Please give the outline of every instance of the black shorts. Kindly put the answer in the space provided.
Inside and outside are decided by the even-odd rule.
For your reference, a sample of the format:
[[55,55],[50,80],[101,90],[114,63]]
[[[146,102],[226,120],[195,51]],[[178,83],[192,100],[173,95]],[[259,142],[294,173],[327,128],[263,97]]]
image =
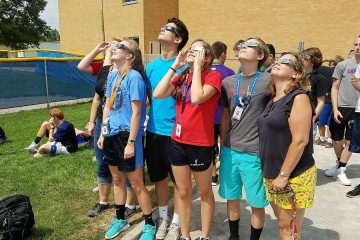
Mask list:
[[189,165],[191,170],[198,172],[207,170],[213,161],[213,158],[215,150],[213,146],[208,147],[200,146],[188,145],[190,144],[184,144],[171,140],[170,160],[172,165],[176,166],[180,166]]
[[129,132],[123,131],[122,131],[117,134],[113,136],[107,137],[104,138],[103,148],[104,158],[104,162],[111,166],[117,166],[119,171],[122,172],[131,172],[135,171],[135,154],[132,158],[126,159],[124,159],[124,150],[127,144],[129,136]]
[[147,132],[146,137],[145,158],[149,176],[151,182],[158,182],[166,178],[169,174],[174,183],[174,179],[171,167],[170,160],[170,155],[171,137],[157,134],[151,132]]
[[352,129],[352,135],[349,150],[350,151],[354,153],[360,153],[360,112],[356,112],[355,115],[355,120]]
[[355,109],[353,108],[349,108],[339,107],[338,109],[341,114],[342,114],[343,118],[339,120],[342,122],[339,124],[335,122],[334,118],[332,118],[330,124],[329,128],[331,133],[331,138],[335,141],[340,141],[344,139],[344,138],[349,141],[350,141],[352,133],[352,126],[354,121],[355,115]]

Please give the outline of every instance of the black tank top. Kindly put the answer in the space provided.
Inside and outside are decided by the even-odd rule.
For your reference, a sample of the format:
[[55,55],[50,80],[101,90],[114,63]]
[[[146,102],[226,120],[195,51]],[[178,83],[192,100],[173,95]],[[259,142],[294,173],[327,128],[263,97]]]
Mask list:
[[[299,94],[307,94],[306,90],[296,89],[275,102],[271,100],[258,120],[259,127],[260,153],[262,168],[264,177],[270,179],[274,179],[278,176],[292,140],[292,136],[290,131],[288,119],[290,115],[292,104],[295,96]],[[309,141],[305,148],[303,153],[297,165],[294,169],[290,176],[290,178],[297,176],[314,165],[313,152],[313,143],[312,128],[310,128],[309,137]],[[314,109],[311,110],[314,114]]]

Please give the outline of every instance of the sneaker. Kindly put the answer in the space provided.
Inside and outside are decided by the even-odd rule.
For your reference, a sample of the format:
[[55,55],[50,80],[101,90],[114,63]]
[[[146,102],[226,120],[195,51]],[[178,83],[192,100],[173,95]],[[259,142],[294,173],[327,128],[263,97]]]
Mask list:
[[218,182],[218,175],[214,175],[216,176],[212,176],[212,186],[217,186]]
[[188,239],[184,237],[181,236],[179,239],[180,240],[191,240],[191,238],[188,238]]
[[167,220],[165,220],[161,218],[158,221],[158,226],[159,226],[156,233],[156,239],[161,240],[165,239],[169,225],[169,221]]
[[333,143],[328,141],[326,141],[325,146],[324,144],[325,148],[333,148]]
[[210,238],[197,237],[195,240],[210,240]]
[[128,208],[130,207],[125,207],[125,218],[127,218],[133,215],[134,213],[135,215],[136,210],[136,206],[134,209]]
[[360,184],[358,185],[356,185],[354,189],[348,192],[347,192],[346,196],[350,198],[355,198],[360,197]]
[[321,140],[320,138],[316,138],[318,139],[314,140],[314,144],[324,146],[326,142],[326,140]]
[[37,150],[36,148],[41,144],[37,143],[37,144],[34,142],[32,142],[28,147],[24,148],[24,149],[29,151],[30,153],[34,154],[38,151]]
[[126,230],[129,226],[128,221],[125,219],[119,219],[115,218],[111,224],[108,230],[105,235],[105,239],[112,239],[116,237],[121,232]]
[[334,177],[336,174],[336,172],[338,164],[336,164],[336,165],[330,168],[325,171],[325,175],[328,177]]
[[92,191],[92,192],[96,193],[100,191],[99,190],[98,186],[97,186],[93,188]]
[[97,203],[92,209],[88,211],[88,215],[89,217],[93,217],[97,216],[97,214],[102,212],[108,209],[109,208],[109,204],[103,204]]
[[179,225],[175,223],[171,223],[170,228],[169,226],[169,230],[166,236],[165,240],[178,240],[181,234],[181,230]]
[[346,167],[341,167],[337,169],[336,172],[335,178],[340,181],[339,182],[343,185],[348,186],[352,185],[351,184],[351,182],[347,177],[345,171],[346,171]]
[[153,226],[149,224],[145,224],[143,228],[143,230],[142,234],[140,238],[140,240],[154,240],[156,230],[156,226]]

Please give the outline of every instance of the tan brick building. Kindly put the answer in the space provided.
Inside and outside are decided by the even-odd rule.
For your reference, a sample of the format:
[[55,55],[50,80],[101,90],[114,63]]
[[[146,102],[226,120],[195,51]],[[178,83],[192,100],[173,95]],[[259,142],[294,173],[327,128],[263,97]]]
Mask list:
[[[291,0],[206,0],[104,0],[104,15],[105,37],[108,41],[112,36],[123,37],[138,37],[142,50],[146,53],[151,53],[151,41],[156,41],[159,30],[170,16],[178,16],[184,21],[190,32],[190,42],[196,38],[203,38],[209,42],[220,40],[226,43],[230,49],[238,39],[244,39],[250,36],[259,36],[267,42],[273,43],[277,51],[297,51],[299,42],[304,41],[305,48],[316,46],[322,50],[324,57],[332,57],[338,53],[345,57],[351,48],[355,37],[360,34],[360,0],[303,0],[299,1]],[[59,0],[59,5],[61,44],[63,50],[87,53],[102,39],[100,1],[96,0]],[[124,2],[133,2],[133,4],[124,4]],[[234,56],[230,50],[229,57]]]
[[[173,16],[178,16],[178,0],[103,0],[103,12],[101,9],[101,1],[97,0],[58,0],[61,40],[61,50],[83,53],[87,53],[96,46],[96,44],[102,41],[103,37],[108,41],[115,37],[119,38],[130,37],[138,40],[141,49],[146,53],[159,52],[157,38],[160,28],[165,24],[167,19]],[[102,15],[104,26],[104,37],[102,30]]]

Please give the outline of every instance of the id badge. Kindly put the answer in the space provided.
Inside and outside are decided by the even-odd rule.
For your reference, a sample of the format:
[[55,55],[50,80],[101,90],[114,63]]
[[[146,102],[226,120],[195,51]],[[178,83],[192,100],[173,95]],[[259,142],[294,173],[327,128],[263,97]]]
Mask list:
[[109,119],[106,119],[102,124],[101,129],[102,135],[105,137],[109,137],[110,135],[110,124]]
[[240,120],[241,116],[243,112],[243,108],[239,106],[236,106],[232,117],[233,118],[237,120]]
[[180,124],[176,124],[176,136],[179,137],[181,136],[181,125]]

